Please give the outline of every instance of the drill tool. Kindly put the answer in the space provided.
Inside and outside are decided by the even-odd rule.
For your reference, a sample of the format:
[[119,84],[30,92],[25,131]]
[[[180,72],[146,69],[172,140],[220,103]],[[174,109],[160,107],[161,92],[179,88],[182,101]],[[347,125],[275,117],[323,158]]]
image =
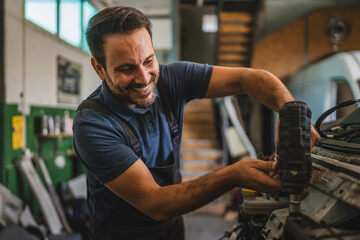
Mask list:
[[310,153],[311,135],[311,110],[304,102],[296,101],[292,101],[284,104],[279,113],[280,122],[279,129],[279,141],[277,149],[279,157],[278,162],[279,160],[278,170],[283,184],[286,190],[290,195],[289,214],[294,215],[300,213],[300,195],[308,183],[311,177],[311,157]]

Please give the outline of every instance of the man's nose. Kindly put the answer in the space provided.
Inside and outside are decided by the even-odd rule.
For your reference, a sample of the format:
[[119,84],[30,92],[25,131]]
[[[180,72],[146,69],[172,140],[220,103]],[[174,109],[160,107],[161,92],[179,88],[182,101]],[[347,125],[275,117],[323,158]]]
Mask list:
[[149,83],[151,78],[151,74],[147,71],[147,69],[142,66],[141,66],[138,71],[136,82],[136,83],[146,85],[150,84]]

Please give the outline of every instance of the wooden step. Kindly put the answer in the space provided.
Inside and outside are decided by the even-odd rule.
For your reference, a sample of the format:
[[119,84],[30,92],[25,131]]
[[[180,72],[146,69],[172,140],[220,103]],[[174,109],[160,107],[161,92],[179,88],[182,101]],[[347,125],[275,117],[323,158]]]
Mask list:
[[221,158],[223,153],[222,150],[216,149],[183,149],[181,152],[181,159],[185,160],[183,161],[190,160],[217,160]]
[[228,11],[220,13],[219,41],[218,54],[218,64],[222,66],[235,67],[246,67],[249,65],[250,41],[252,36],[253,18],[253,14],[249,12],[242,12],[236,11],[226,12]]
[[217,141],[213,139],[189,139],[185,140],[185,138],[182,142],[182,149],[218,149],[219,147]]
[[211,132],[197,131],[183,131],[182,138],[185,139],[215,139],[217,137],[215,132]]
[[211,107],[213,106],[213,102],[212,99],[196,99],[194,100],[193,100],[186,104],[185,108],[187,108],[189,106],[196,106]]
[[183,125],[183,131],[215,131],[215,125],[212,123],[196,122],[188,123],[190,122],[185,122]]
[[227,24],[225,25],[220,25],[219,32],[220,33],[251,33],[252,29],[252,27],[251,26],[235,24]]
[[199,100],[194,100],[187,104],[184,110],[184,117],[182,139],[182,146],[180,155],[182,166],[183,179],[185,181],[199,177],[215,170],[219,168],[219,160],[222,156],[222,151],[218,149],[218,144],[217,135],[215,127],[215,119],[213,103],[212,99],[203,99]]
[[229,52],[227,51],[234,52],[248,52],[248,50],[249,50],[247,45],[237,44],[231,43],[233,44],[228,44],[224,45],[220,44],[218,49],[220,53]]
[[218,159],[183,159],[184,163],[187,165],[201,165],[205,166],[203,165],[210,166],[218,166]]
[[249,22],[253,21],[253,15],[247,12],[221,12],[220,15],[220,20],[223,21],[242,21]]
[[189,106],[185,107],[184,112],[185,114],[202,113],[206,113],[213,114],[213,107],[211,106],[212,107],[207,107],[192,105],[193,106]]
[[218,169],[220,167],[217,165],[202,165],[196,164],[190,165],[192,164],[185,164],[187,165],[183,165],[183,170],[188,171],[214,171]]
[[241,55],[237,58],[227,57],[226,56],[219,58],[219,62],[222,63],[236,63],[240,64],[243,63],[247,63],[248,61],[248,60],[247,56]]
[[246,55],[236,54],[219,54],[218,59],[220,61],[233,61],[235,62],[247,60],[247,56]]
[[250,45],[249,44],[250,39],[249,41],[250,34],[223,34],[219,35],[219,43],[220,45],[229,44],[246,44]]
[[184,115],[184,122],[188,122],[191,123],[195,122],[210,123],[214,123],[214,117],[212,113],[197,113],[195,114],[188,114]]

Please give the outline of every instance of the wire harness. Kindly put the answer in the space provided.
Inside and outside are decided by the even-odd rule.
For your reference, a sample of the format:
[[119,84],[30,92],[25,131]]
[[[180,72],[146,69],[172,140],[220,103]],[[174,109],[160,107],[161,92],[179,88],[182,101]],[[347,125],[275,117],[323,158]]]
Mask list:
[[[326,138],[336,139],[348,136],[360,130],[360,128],[351,129],[347,130],[348,125],[340,125],[333,127],[329,129],[322,130],[321,131],[320,126],[325,118],[329,116],[330,114],[339,109],[360,102],[360,99],[353,99],[346,101],[339,104],[329,109],[322,114],[318,119],[315,124],[315,127],[321,137]],[[326,134],[323,132],[327,130],[331,130],[334,131],[341,130],[345,130],[347,131],[337,134]]]

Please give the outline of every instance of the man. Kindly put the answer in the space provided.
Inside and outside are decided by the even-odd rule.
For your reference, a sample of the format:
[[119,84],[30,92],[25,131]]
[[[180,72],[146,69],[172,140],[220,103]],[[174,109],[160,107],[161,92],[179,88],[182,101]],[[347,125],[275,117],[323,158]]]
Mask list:
[[[245,93],[274,110],[278,111],[284,103],[295,100],[280,80],[266,71],[243,68],[231,68],[184,62],[179,62],[166,65],[158,64],[151,40],[151,21],[136,9],[127,7],[113,7],[102,10],[90,20],[87,32],[87,40],[92,54],[91,63],[103,84],[87,98],[101,103],[103,107],[97,109],[83,108],[77,112],[74,121],[74,144],[76,152],[86,168],[88,183],[88,200],[93,219],[91,227],[94,239],[183,239],[183,228],[181,215],[196,209],[211,201],[233,188],[239,186],[266,192],[283,189],[278,176],[267,176],[266,171],[276,171],[276,164],[254,159],[246,159],[195,180],[182,183],[179,171],[179,148],[184,104],[196,98],[210,98]],[[141,147],[140,153],[135,153],[128,128],[134,133]],[[179,126],[179,134],[169,129],[169,111]],[[107,107],[114,115],[110,116],[101,111]],[[313,134],[314,141],[319,137]]]

